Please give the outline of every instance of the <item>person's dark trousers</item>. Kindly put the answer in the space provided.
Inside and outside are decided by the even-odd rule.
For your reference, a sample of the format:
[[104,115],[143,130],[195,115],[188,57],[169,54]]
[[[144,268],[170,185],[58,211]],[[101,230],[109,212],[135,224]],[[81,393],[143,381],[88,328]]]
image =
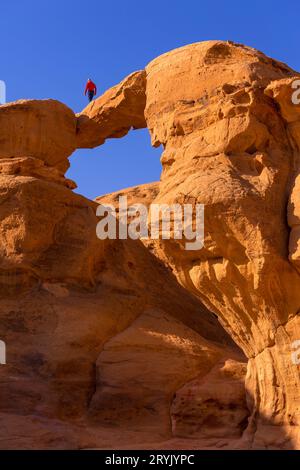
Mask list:
[[93,99],[94,95],[94,91],[90,90],[89,89],[88,94],[89,101],[90,103]]

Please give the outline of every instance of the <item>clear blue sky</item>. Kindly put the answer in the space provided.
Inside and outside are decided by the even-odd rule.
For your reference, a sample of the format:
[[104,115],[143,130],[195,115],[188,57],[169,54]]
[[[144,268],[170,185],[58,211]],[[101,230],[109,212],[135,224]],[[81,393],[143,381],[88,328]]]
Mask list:
[[[300,71],[300,26],[299,22],[300,0],[288,0],[281,2],[274,0],[254,0],[246,2],[239,0],[132,0],[87,0],[2,0],[0,4],[0,32],[1,46],[0,79],[5,80],[7,85],[7,101],[23,98],[51,98],[61,100],[78,113],[86,104],[83,90],[87,77],[93,78],[101,93],[133,71],[141,69],[154,57],[174,48],[193,42],[212,39],[233,40],[260,49],[267,54],[287,63],[295,69]],[[79,150],[71,158],[71,167],[67,175],[78,183],[78,192],[91,198],[122,188],[159,179],[161,149],[152,149],[147,129],[130,133],[126,138],[107,141],[105,145],[93,150]]]

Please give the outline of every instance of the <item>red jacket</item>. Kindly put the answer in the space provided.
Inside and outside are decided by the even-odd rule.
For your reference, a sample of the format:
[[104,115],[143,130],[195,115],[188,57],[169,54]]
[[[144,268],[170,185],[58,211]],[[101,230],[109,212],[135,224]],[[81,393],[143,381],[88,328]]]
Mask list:
[[97,93],[97,88],[95,84],[91,81],[88,81],[85,88],[85,96],[88,90],[89,91],[94,91],[95,96]]

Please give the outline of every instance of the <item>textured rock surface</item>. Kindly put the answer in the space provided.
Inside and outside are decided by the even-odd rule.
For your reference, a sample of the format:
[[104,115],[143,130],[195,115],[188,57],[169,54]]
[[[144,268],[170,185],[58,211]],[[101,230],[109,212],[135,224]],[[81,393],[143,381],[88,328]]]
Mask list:
[[139,203],[143,203],[148,208],[157,196],[159,192],[159,182],[150,183],[120,190],[113,193],[107,194],[103,196],[100,196],[95,199],[97,203],[102,204],[111,204],[118,209],[119,203],[119,198],[126,196],[127,198],[127,204],[131,205]]
[[5,104],[0,107],[0,158],[7,157],[33,157],[44,161],[49,165],[58,167],[63,173],[69,166],[67,158],[71,155],[76,148],[76,118],[73,112],[66,105],[54,100],[21,100],[14,103]]
[[[293,341],[300,339],[299,252],[299,175],[300,161],[299,106],[291,105],[291,85],[297,74],[286,66],[253,49],[228,42],[211,41],[190,45],[167,53],[151,62],[144,71],[134,73],[92,103],[78,117],[57,102],[21,102],[1,107],[0,172],[0,257],[0,336],[8,345],[8,365],[0,368],[0,446],[7,447],[85,448],[89,447],[202,448],[300,448],[300,393],[299,365],[292,362]],[[198,251],[184,250],[185,240],[137,241],[100,241],[95,237],[96,204],[69,191],[75,185],[64,177],[68,157],[74,148],[100,146],[107,138],[124,136],[132,128],[149,128],[153,146],[163,145],[161,182],[133,188],[98,198],[98,202],[116,202],[119,195],[127,195],[129,203],[205,203],[205,247]],[[244,386],[245,359],[216,320],[216,314],[226,330],[248,358],[246,382]],[[40,133],[39,122],[46,124],[47,131]]]
[[299,310],[299,207],[299,107],[292,103],[293,83],[298,75],[286,66],[250,48],[228,42],[213,41],[187,46],[170,52],[156,59],[146,67],[146,103],[145,116],[154,147],[163,144],[164,150],[162,157],[163,171],[155,203],[205,203],[205,248],[198,252],[186,252],[181,241],[163,241],[156,245],[156,254],[173,268],[180,282],[218,315],[224,326],[249,358],[247,381],[248,402],[253,414],[243,438],[253,447],[299,447],[300,396],[299,366],[292,361],[293,344],[300,336]]
[[[21,152],[15,142],[15,154],[29,152],[27,156],[6,156],[0,160],[0,338],[7,344],[7,365],[0,367],[0,448],[105,448],[135,445],[152,447],[171,445],[173,436],[170,421],[170,406],[177,389],[196,375],[206,374],[218,361],[230,358],[244,358],[213,315],[196,299],[183,288],[169,270],[139,241],[102,241],[96,238],[96,204],[70,191],[74,185],[51,160],[51,149],[46,132],[43,159],[28,149],[20,138]],[[157,194],[158,187],[149,192],[148,200]],[[136,190],[132,199],[145,192]],[[41,102],[41,109],[50,103]],[[39,109],[37,101],[33,108]]]
[[[173,51],[153,61],[147,68],[147,102],[145,114],[154,145],[164,144],[165,149],[162,157],[163,169],[159,195],[155,201],[205,203],[205,248],[197,253],[187,253],[178,242],[164,242],[164,248],[176,270],[183,285],[197,294],[208,307],[217,313],[226,329],[249,357],[247,380],[247,391],[252,410],[252,420],[248,429],[251,446],[299,446],[300,394],[299,366],[292,363],[291,356],[292,343],[300,336],[299,307],[299,276],[288,257],[289,230],[287,224],[287,204],[299,167],[299,138],[287,129],[285,113],[276,103],[277,95],[270,97],[270,86],[296,75],[287,67],[249,48],[229,43],[209,42],[193,45]],[[291,121],[298,120],[295,110]]]
[[[94,419],[101,423],[122,426],[126,429],[129,423],[134,422],[136,428],[145,433],[150,431],[154,435],[171,436],[170,421],[170,407],[174,394],[182,384],[194,377],[197,370],[202,378],[216,363],[220,357],[224,357],[224,348],[205,340],[196,332],[162,310],[152,308],[146,310],[124,331],[107,342],[97,361],[97,366],[99,381],[99,386],[90,404],[90,412]],[[227,437],[227,430],[220,437]],[[245,399],[245,391],[243,386],[243,393]]]
[[[134,442],[140,445],[155,442],[162,442],[172,437],[169,415],[172,398],[177,389],[196,375],[206,374],[220,359],[241,357],[214,317],[179,285],[171,274],[139,242],[125,243],[119,242],[105,247],[103,265],[99,265],[94,286],[85,285],[81,280],[67,279],[63,282],[50,278],[23,289],[21,293],[5,294],[1,295],[0,337],[8,344],[7,365],[0,368],[0,392],[1,448],[72,448],[130,446]],[[13,286],[20,288],[21,278]],[[164,296],[160,296],[164,285]]]
[[300,198],[299,194],[300,186],[300,178],[299,174],[300,162],[299,158],[300,146],[300,106],[293,103],[293,95],[295,91],[294,83],[299,86],[299,77],[292,77],[292,78],[273,81],[267,88],[265,92],[268,96],[272,97],[279,106],[281,115],[286,125],[290,143],[292,149],[293,157],[292,165],[295,166],[291,176],[292,180],[292,185],[288,208],[288,224],[290,228],[289,249],[289,259],[299,270],[300,262]]
[[105,92],[102,96],[92,102],[78,115],[77,134],[77,148],[88,148],[103,144],[106,138],[117,138],[125,136],[131,128],[137,129],[146,127],[144,112],[146,101],[145,91],[146,89],[146,75],[145,71],[138,71],[128,76],[119,84]]
[[231,360],[219,363],[204,377],[197,378],[186,384],[177,392],[171,408],[172,425],[173,435],[181,437],[219,437],[236,438],[242,436],[243,432],[247,428],[249,411],[247,406],[245,392],[245,382],[246,364]]

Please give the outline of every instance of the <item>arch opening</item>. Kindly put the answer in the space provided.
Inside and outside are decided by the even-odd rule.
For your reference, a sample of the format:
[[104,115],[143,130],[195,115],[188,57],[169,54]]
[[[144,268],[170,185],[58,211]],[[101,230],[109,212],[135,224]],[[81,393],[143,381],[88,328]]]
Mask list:
[[69,178],[75,181],[77,185],[75,192],[79,193],[90,199],[130,187],[153,182],[159,180],[162,168],[160,161],[160,157],[162,152],[162,147],[155,148],[151,146],[150,138],[148,128],[131,130],[126,136],[118,139],[107,139],[104,145],[91,149],[82,149],[76,150],[70,158],[71,165],[66,175]]

